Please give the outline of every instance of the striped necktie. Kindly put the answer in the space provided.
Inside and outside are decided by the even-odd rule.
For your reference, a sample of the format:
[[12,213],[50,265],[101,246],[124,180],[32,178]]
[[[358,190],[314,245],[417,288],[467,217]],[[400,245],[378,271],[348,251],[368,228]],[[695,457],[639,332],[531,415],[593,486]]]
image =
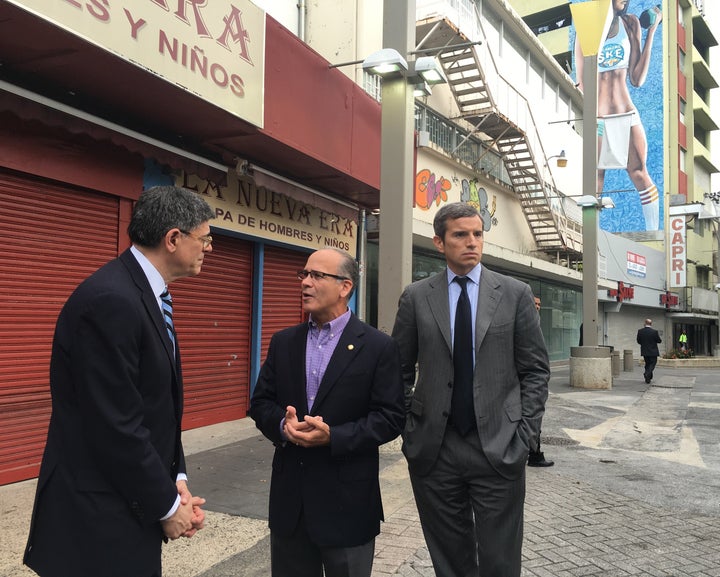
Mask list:
[[172,298],[167,288],[166,288],[164,292],[160,295],[164,320],[168,334],[173,346],[173,351],[175,351],[175,333],[173,319]]

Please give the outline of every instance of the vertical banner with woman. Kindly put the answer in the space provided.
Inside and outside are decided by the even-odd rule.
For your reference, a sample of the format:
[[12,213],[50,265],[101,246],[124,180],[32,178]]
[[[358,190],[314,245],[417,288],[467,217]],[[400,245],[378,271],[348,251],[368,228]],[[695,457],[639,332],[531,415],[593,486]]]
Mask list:
[[[598,192],[613,199],[616,208],[602,211],[600,215],[600,227],[610,232],[660,231],[663,227],[664,160],[662,42],[662,9],[657,0],[611,0],[612,20],[607,34],[598,53],[598,165],[597,180]],[[569,38],[574,56],[574,71],[576,80],[582,90],[583,57],[573,24]],[[579,3],[587,0],[571,0]]]

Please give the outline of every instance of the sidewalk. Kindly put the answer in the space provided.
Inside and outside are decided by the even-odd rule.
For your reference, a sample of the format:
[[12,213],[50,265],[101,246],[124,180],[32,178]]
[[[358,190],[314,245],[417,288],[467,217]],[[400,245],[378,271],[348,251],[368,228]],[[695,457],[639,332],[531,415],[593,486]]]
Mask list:
[[[637,366],[633,373],[621,373],[610,392],[570,389],[567,366],[554,367],[543,431],[543,450],[557,465],[547,469],[528,468],[523,576],[552,577],[609,576],[720,577],[720,447],[717,442],[720,425],[720,370],[709,368],[681,369],[658,367],[653,385],[646,385]],[[180,540],[165,546],[164,577],[192,577],[269,576],[269,535],[266,522],[272,445],[255,430],[252,420],[243,420],[186,432],[185,439],[191,489],[208,499],[208,527],[191,540]],[[376,544],[375,576],[434,576],[419,524],[404,460],[396,442],[382,448],[381,477],[386,521]],[[4,521],[0,530],[0,576],[23,577],[33,574],[20,565],[35,482],[31,481],[0,488],[0,508]]]

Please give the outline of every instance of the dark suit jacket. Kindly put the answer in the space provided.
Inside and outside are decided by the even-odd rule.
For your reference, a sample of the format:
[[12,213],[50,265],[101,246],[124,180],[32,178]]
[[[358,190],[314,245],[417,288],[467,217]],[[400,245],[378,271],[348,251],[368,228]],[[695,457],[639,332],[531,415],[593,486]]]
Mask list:
[[[550,372],[547,352],[529,285],[482,267],[475,327],[474,407],[479,435],[484,453],[498,474],[509,479],[516,479],[523,473],[529,450],[536,448],[547,394]],[[453,375],[452,347],[448,293],[447,270],[408,286],[401,296],[393,334],[400,347],[408,413],[403,439],[403,449],[412,473],[422,476],[430,472],[438,456],[450,412]]]
[[641,356],[653,356],[658,357],[660,353],[657,345],[662,342],[662,341],[657,330],[650,327],[644,327],[639,329],[637,335],[637,343],[641,345]]
[[181,443],[182,388],[179,370],[157,301],[138,262],[129,250],[91,275],[74,291],[60,313],[55,330],[50,369],[52,413],[39,479],[30,533],[24,562],[44,577],[145,577],[159,571],[163,534],[159,521],[171,508],[177,496],[176,474],[186,469]]
[[283,442],[280,426],[288,405],[296,407],[300,421],[307,414],[305,358],[308,324],[304,323],[276,333],[273,337],[254,392],[249,413],[262,433],[275,444],[269,507],[269,524],[272,531],[284,537],[292,535],[302,510],[311,539],[319,546],[350,547],[367,543],[379,533],[383,512],[380,492],[378,446],[399,436],[404,423],[403,393],[397,345],[389,337],[352,316],[343,332],[327,368],[310,414],[321,416],[330,427],[330,446],[304,448]]

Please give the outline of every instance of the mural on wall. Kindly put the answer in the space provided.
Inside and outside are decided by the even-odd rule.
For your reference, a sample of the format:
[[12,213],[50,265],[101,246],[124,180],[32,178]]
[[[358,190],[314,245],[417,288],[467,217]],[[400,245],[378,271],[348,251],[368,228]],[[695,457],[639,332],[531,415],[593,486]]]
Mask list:
[[447,191],[452,188],[452,183],[447,179],[443,177],[436,177],[435,173],[427,169],[422,169],[417,173],[415,181],[415,206],[423,210],[428,210],[434,202],[436,206],[440,206],[441,202],[447,202],[448,198]]
[[[664,115],[662,103],[663,88],[662,51],[662,12],[657,0],[611,0],[612,23],[598,54],[598,192],[613,199],[616,209],[600,211],[600,228],[612,232],[657,231],[663,229],[664,164],[663,129]],[[574,55],[573,73],[582,91],[583,59],[579,44],[575,42],[576,33],[574,23],[570,32],[570,47]],[[572,0],[574,4],[586,0]]]
[[479,211],[483,221],[484,230],[488,232],[493,225],[497,225],[498,221],[494,217],[496,210],[496,196],[492,195],[492,205],[488,207],[488,192],[483,188],[478,186],[477,178],[470,180],[453,176],[450,180],[442,176],[438,176],[429,169],[422,169],[416,174],[415,185],[415,206],[425,211],[430,209],[434,203],[436,207],[448,200],[448,192],[456,185],[460,185],[460,201],[471,204]]
[[460,200],[474,206],[479,211],[483,221],[483,227],[485,232],[489,231],[493,225],[497,225],[497,220],[494,216],[496,209],[496,196],[493,195],[491,208],[488,210],[488,195],[486,191],[483,187],[478,187],[478,182],[476,179],[468,180],[463,178],[461,183],[462,189]]

